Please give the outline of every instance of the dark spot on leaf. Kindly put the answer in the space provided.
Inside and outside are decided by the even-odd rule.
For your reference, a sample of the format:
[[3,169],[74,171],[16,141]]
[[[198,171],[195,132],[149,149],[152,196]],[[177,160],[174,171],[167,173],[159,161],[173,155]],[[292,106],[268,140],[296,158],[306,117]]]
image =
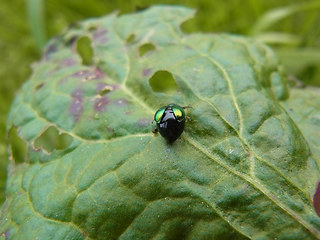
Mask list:
[[138,120],[138,125],[141,126],[147,126],[151,124],[152,120],[148,118],[143,118]]
[[99,68],[95,68],[94,71],[95,77],[92,79],[100,79],[105,77],[106,75],[105,76],[104,72],[102,72]]
[[[71,58],[68,58],[61,60],[58,65],[54,68],[48,71],[46,75],[46,76],[50,76],[54,73],[55,73],[59,70],[64,68],[68,68],[72,66],[76,65],[77,62],[73,59]],[[61,80],[59,83],[60,84]]]
[[106,106],[109,102],[108,98],[104,97],[100,97],[102,98],[99,98],[95,101],[94,106],[94,110],[100,112],[104,112],[106,110]]
[[67,77],[62,78],[59,82],[59,85],[63,85],[64,84],[71,78],[78,78],[82,79],[82,81],[96,80],[99,79],[106,77],[106,76],[100,69],[96,68],[94,68],[94,69],[90,71],[91,70],[84,70],[76,72],[71,75]]
[[105,75],[100,69],[96,68],[94,68],[93,71],[85,70],[77,72],[73,74],[72,73],[72,77],[77,78],[82,78],[82,79],[87,81],[88,80],[93,80],[100,79],[104,77],[105,77]]
[[57,51],[57,46],[55,44],[51,44],[51,46],[50,44],[46,50],[46,54],[48,54],[53,53]]
[[148,53],[149,52],[153,51],[156,48],[154,44],[150,43],[146,43],[142,45],[139,48],[139,56],[141,57]]
[[143,77],[145,77],[150,74],[151,70],[150,68],[145,68],[147,69],[143,69],[142,74]]
[[102,45],[106,44],[107,43],[109,39],[106,37],[102,38],[101,38],[98,43]]
[[157,92],[170,93],[168,94],[175,92],[177,89],[177,85],[171,73],[167,71],[157,71],[157,72],[153,74],[153,76],[149,79],[149,83],[153,91]]
[[35,92],[36,91],[43,87],[44,85],[43,81],[42,83],[37,84],[34,88]]
[[75,122],[77,122],[80,118],[82,114],[83,110],[83,101],[82,97],[83,93],[81,89],[77,89],[73,91],[72,96],[73,98],[71,103],[69,107],[69,112],[73,117]]
[[76,45],[76,50],[82,60],[82,64],[87,66],[92,64],[93,54],[94,54],[93,51],[91,44],[91,40],[90,38],[86,36],[81,36],[83,37],[78,38]]
[[320,181],[319,181],[314,195],[313,198],[313,205],[316,212],[319,217],[320,217]]
[[127,100],[123,98],[122,98],[120,99],[119,99],[113,102],[116,104],[114,105],[123,106],[128,104],[128,100]]
[[59,132],[57,128],[53,126],[51,126],[43,132],[34,142],[34,147],[37,149],[41,148],[50,153],[55,150],[62,150],[67,148],[71,143],[73,139],[70,135],[65,133],[61,134],[59,134]]
[[135,38],[135,35],[134,34],[130,34],[127,38],[126,40],[126,44],[130,44],[134,42]]
[[53,43],[51,44],[45,49],[44,54],[45,59],[47,59],[48,56],[53,53],[57,51],[57,47],[56,44]]
[[13,160],[16,164],[25,162],[27,154],[27,143],[22,139],[18,136],[18,133],[16,127],[12,127],[9,131],[8,133],[8,137],[10,145],[11,156],[11,160]]
[[109,40],[107,36],[108,30],[106,29],[98,29],[98,30],[94,32],[93,36],[93,40],[95,43],[102,44],[106,44],[108,41]]
[[73,115],[75,123],[76,122],[77,122],[81,116],[83,111],[82,100],[81,98],[74,98],[72,101],[71,106],[70,104],[69,111],[71,115]]
[[72,93],[71,96],[77,98],[81,98],[83,95],[83,90],[80,88],[75,89]]
[[99,29],[95,31],[93,35],[93,39],[95,39],[105,36],[108,32],[108,30],[106,29]]
[[85,71],[74,72],[76,73],[72,74],[72,77],[79,78],[87,78],[92,75],[92,72],[88,70],[83,70]]

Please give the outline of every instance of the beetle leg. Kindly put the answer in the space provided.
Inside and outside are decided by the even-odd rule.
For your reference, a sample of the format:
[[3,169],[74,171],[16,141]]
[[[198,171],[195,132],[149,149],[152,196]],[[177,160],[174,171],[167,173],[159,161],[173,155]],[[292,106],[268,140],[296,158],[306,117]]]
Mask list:
[[193,121],[192,120],[189,116],[185,116],[187,122]]
[[184,108],[182,109],[193,108],[190,106],[185,106],[181,108]]
[[152,131],[154,134],[158,133],[158,128],[156,127],[155,128],[154,127]]

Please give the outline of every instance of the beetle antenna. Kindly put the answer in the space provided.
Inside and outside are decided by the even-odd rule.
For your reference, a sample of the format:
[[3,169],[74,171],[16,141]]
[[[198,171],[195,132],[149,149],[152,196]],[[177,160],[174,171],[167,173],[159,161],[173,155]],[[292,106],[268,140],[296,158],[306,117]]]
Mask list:
[[181,108],[184,108],[182,109],[193,108],[190,106],[185,106]]

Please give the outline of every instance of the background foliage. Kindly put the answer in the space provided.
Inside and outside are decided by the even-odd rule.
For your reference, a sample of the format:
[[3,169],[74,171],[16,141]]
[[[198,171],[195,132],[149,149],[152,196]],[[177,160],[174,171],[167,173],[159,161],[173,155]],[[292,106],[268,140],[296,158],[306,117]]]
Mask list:
[[0,62],[0,188],[0,204],[3,200],[3,194],[5,179],[5,169],[8,157],[6,153],[7,143],[5,131],[5,125],[7,114],[15,93],[22,83],[27,80],[31,71],[29,66],[41,56],[41,48],[49,38],[58,34],[69,25],[85,18],[101,16],[118,9],[122,13],[136,11],[154,4],[179,4],[199,9],[196,18],[184,24],[183,29],[187,32],[199,31],[204,32],[228,32],[250,36],[260,39],[268,43],[275,49],[291,77],[293,85],[298,83],[300,87],[306,84],[320,86],[320,24],[320,1],[278,0],[261,1],[251,0],[238,1],[234,0],[169,0],[163,1],[135,0],[120,0],[116,1],[104,0],[94,0],[87,2],[72,0],[67,1],[57,0],[46,0],[43,6],[41,0],[34,0],[24,1],[14,0],[10,1],[1,1],[0,6],[0,47],[2,55]]

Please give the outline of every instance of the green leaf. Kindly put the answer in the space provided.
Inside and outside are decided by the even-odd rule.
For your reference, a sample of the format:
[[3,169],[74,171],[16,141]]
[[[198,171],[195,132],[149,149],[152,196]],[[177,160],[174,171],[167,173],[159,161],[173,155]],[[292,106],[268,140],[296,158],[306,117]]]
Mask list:
[[291,118],[293,119],[306,139],[311,150],[315,156],[320,156],[320,102],[320,89],[316,88],[305,88],[300,89],[292,89],[290,97],[287,101],[283,102],[282,104],[286,109]]
[[[194,11],[181,7],[156,6],[142,12],[119,16],[113,15],[81,22],[60,36],[50,41],[41,60],[33,66],[33,74],[24,85],[14,101],[8,120],[8,129],[15,127],[20,138],[29,145],[24,163],[11,159],[9,168],[5,203],[2,207],[0,221],[0,233],[10,239],[222,239],[320,239],[320,219],[316,214],[311,200],[319,179],[319,155],[310,149],[309,138],[283,106],[289,96],[285,76],[273,52],[266,46],[256,41],[237,36],[222,34],[183,34],[179,25],[193,15]],[[169,103],[192,106],[186,113],[192,120],[186,123],[186,130],[176,142],[169,144],[160,136],[152,133],[152,116],[158,108]],[[85,65],[76,49],[77,40],[83,36],[90,36],[93,52],[92,65]],[[168,94],[162,86],[153,90],[154,81],[163,81],[161,77],[150,80],[156,73],[165,71],[172,76],[177,90]],[[56,136],[72,139],[68,144],[54,143],[51,148],[42,143],[50,129],[54,128]],[[141,56],[139,47],[151,43],[155,48]]]

